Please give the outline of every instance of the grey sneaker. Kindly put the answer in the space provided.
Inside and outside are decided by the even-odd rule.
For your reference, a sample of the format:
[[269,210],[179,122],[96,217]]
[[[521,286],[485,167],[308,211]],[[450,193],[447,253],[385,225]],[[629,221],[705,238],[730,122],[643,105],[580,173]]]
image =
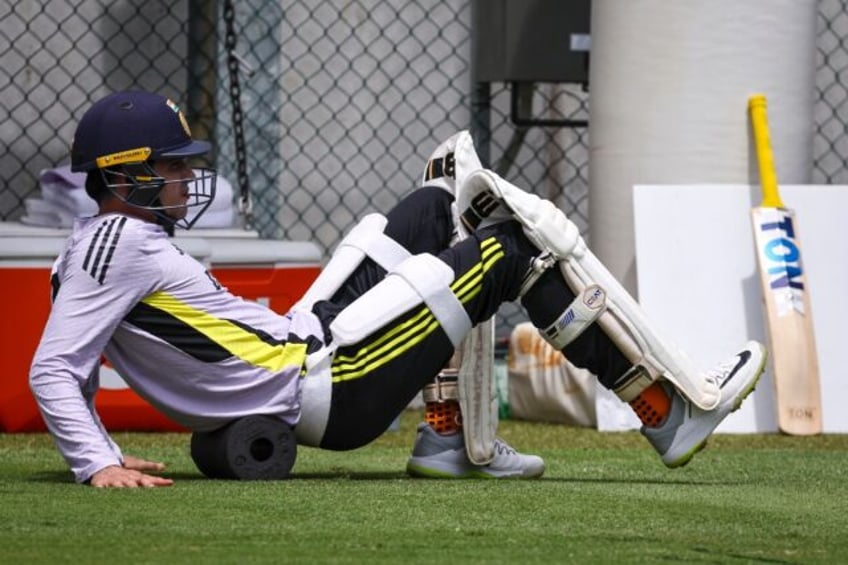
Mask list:
[[642,427],[641,432],[659,453],[664,464],[670,468],[680,467],[688,463],[695,454],[705,447],[708,438],[725,417],[740,407],[743,401],[754,389],[764,369],[767,355],[764,345],[751,340],[739,353],[707,374],[707,378],[715,379],[721,390],[721,398],[717,407],[711,410],[703,410],[694,405],[668,384],[672,398],[670,412],[663,424],[657,428]]
[[407,463],[407,471],[411,476],[430,478],[514,478],[527,479],[540,477],[545,469],[544,461],[538,456],[521,454],[498,438],[495,443],[495,457],[489,464],[480,466],[472,463],[467,457],[462,433],[458,432],[450,435],[439,435],[426,422],[418,425],[418,431],[412,454]]

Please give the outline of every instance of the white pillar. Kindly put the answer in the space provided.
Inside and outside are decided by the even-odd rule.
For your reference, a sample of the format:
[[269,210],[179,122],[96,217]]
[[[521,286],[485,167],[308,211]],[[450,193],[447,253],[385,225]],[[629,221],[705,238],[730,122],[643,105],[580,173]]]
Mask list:
[[590,85],[589,184],[590,245],[598,256],[631,292],[636,292],[632,203],[632,191],[634,184],[759,183],[747,114],[747,97],[756,91],[767,95],[770,126],[778,178],[781,183],[805,184],[811,181],[812,163],[816,16],[817,0],[592,0]]

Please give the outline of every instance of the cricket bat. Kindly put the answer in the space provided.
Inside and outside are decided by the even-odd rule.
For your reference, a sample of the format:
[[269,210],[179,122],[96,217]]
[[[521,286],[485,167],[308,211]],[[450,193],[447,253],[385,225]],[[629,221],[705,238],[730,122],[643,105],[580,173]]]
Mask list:
[[776,395],[778,426],[781,432],[793,435],[809,435],[822,433],[822,416],[819,372],[808,286],[802,260],[801,245],[794,211],[786,207],[780,198],[768,126],[766,97],[760,93],[750,96],[748,106],[754,137],[763,197],[760,206],[752,208],[751,213],[760,281],[764,300],[765,318],[771,353],[772,371]]

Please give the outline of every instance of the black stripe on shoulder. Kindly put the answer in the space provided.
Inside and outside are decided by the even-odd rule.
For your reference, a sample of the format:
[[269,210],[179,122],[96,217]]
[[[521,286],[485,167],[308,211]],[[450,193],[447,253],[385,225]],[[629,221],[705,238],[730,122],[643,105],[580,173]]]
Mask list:
[[100,268],[102,257],[110,239],[110,235],[113,229],[116,220],[113,218],[105,223],[105,230],[99,240],[96,253],[89,273],[96,281],[97,279],[97,273]]
[[94,254],[100,240],[101,234],[108,222],[101,222],[96,231],[86,252],[86,255],[83,264],[83,270],[89,272],[89,266],[91,262],[92,256]]
[[104,283],[106,274],[123,228],[127,220],[125,216],[106,219],[99,225],[87,250],[83,265],[83,269],[100,284]]
[[109,243],[105,259],[97,281],[102,285],[105,279],[106,274],[111,262],[112,257],[119,241],[122,230],[126,223],[127,219],[126,217],[122,217],[118,220],[115,232]]

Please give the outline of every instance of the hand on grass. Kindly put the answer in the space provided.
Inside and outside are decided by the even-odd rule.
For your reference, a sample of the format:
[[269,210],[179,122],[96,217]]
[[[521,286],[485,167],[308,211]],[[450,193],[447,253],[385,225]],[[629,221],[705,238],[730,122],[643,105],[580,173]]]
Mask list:
[[163,462],[155,462],[146,460],[132,456],[124,455],[123,468],[128,469],[145,472],[161,472],[166,468]]
[[91,486],[102,488],[110,487],[119,488],[154,487],[173,485],[173,480],[144,473],[162,471],[165,467],[163,463],[150,461],[130,456],[124,456],[124,466],[108,466],[93,474],[90,481]]

